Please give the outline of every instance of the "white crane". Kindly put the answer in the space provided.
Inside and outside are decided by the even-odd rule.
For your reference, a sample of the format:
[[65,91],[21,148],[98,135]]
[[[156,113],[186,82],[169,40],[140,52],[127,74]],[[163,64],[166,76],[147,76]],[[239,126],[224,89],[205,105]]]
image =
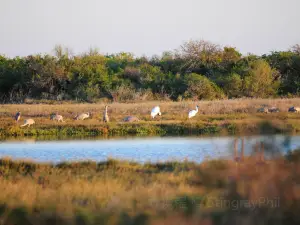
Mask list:
[[161,116],[160,107],[159,106],[155,106],[152,110],[151,113],[151,117],[154,118],[156,118],[154,117],[158,115]]
[[197,105],[195,110],[193,110],[189,111],[188,116],[189,119],[193,117],[198,113],[198,108],[199,108]]

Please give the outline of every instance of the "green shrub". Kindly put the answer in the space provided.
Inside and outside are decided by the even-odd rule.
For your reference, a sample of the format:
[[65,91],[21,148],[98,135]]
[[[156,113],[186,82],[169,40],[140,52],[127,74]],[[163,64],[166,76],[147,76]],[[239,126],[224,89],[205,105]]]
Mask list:
[[220,88],[214,83],[207,78],[207,77],[193,73],[191,74],[187,74],[185,77],[185,83],[187,87],[187,89],[185,93],[185,97],[190,98],[196,98],[200,100],[203,99],[208,100],[212,100],[218,98],[224,98],[224,94]]

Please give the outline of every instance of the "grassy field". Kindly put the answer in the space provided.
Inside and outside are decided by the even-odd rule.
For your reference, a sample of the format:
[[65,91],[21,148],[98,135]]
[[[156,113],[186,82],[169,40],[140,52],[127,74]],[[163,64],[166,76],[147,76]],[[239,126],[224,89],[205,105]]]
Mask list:
[[[102,117],[105,104],[39,104],[1,105],[0,110],[0,136],[45,135],[58,135],[62,136],[79,135],[152,135],[175,134],[225,134],[254,133],[269,132],[273,133],[284,132],[296,132],[300,131],[300,114],[292,113],[287,113],[289,107],[300,105],[300,99],[296,98],[294,99],[256,99],[252,100],[246,99],[214,101],[188,102],[164,102],[126,103],[115,103],[109,104],[109,114],[111,122],[108,124],[102,123]],[[257,109],[263,105],[270,107],[278,107],[281,112],[277,113],[267,114],[257,113]],[[76,121],[72,118],[83,112],[91,112],[93,118],[83,121]],[[156,105],[161,106],[162,116],[158,117],[153,120],[150,117],[150,111]],[[25,118],[33,118],[36,122],[35,126],[28,128],[19,128]],[[50,113],[57,113],[63,116],[66,122],[62,123],[50,121]],[[130,115],[136,116],[141,120],[140,122],[130,123],[123,122],[123,118]],[[193,118],[189,120],[187,118],[188,111],[195,108],[199,104],[199,113]],[[20,122],[18,124],[12,119],[17,111],[21,111],[22,115]]]
[[43,164],[5,159],[0,159],[0,224],[40,224],[79,224],[83,225],[94,224],[130,224],[134,225],[151,224],[155,225],[232,224],[299,224],[300,196],[299,182],[300,174],[300,155],[298,151],[285,158],[279,156],[270,160],[265,160],[257,153],[238,161],[224,160],[206,161],[201,164],[197,164],[186,162],[181,163],[175,162],[142,165],[131,162],[110,160],[102,163],[86,162],[61,163],[57,165]]

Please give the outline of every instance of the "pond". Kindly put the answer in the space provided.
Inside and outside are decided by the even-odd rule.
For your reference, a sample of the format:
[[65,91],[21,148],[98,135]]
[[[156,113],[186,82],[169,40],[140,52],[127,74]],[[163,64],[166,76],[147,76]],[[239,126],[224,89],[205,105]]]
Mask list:
[[120,138],[98,139],[64,140],[43,140],[27,139],[17,140],[19,139],[3,140],[0,143],[0,157],[9,157],[13,159],[28,159],[40,162],[50,162],[57,163],[63,161],[80,161],[85,160],[104,161],[110,158],[125,160],[131,160],[142,163],[147,162],[168,161],[173,160],[182,161],[186,159],[190,161],[201,162],[206,159],[226,158],[232,157],[237,153],[234,151],[235,141],[237,137],[237,152],[242,150],[242,143],[244,143],[244,151],[245,155],[251,154],[256,143],[264,143],[264,148],[267,155],[276,152],[286,153],[288,150],[292,150],[300,147],[300,136],[268,135],[270,136],[264,136],[226,137],[222,136],[206,137],[126,137]]

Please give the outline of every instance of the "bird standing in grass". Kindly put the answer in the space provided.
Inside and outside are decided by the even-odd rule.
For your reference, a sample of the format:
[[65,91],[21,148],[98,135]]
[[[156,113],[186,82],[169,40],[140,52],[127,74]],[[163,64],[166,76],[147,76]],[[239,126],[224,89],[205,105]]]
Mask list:
[[292,112],[299,113],[300,111],[300,107],[293,107],[295,106],[291,107],[288,109],[288,112]]
[[90,113],[89,112],[87,113],[83,113],[77,116],[76,119],[77,120],[82,120],[86,119],[90,117]]
[[161,116],[161,114],[160,107],[158,106],[156,106],[152,109],[151,114],[152,119],[154,119],[157,115]]
[[138,122],[139,120],[137,117],[133,116],[128,116],[124,118],[124,122]]
[[24,122],[24,124],[20,126],[23,127],[28,126],[29,127],[34,124],[35,124],[35,121],[32,119],[26,119]]
[[20,111],[16,113],[15,118],[16,122],[18,122],[20,120],[21,116],[21,112]]
[[109,122],[108,110],[108,106],[106,104],[105,109],[105,110],[103,114],[103,121],[107,123]]
[[197,105],[195,110],[193,110],[189,111],[188,116],[189,119],[193,117],[198,113],[198,108],[199,108]]
[[56,114],[52,114],[50,117],[51,120],[55,120],[59,122],[66,122],[63,120],[63,116],[61,115]]

